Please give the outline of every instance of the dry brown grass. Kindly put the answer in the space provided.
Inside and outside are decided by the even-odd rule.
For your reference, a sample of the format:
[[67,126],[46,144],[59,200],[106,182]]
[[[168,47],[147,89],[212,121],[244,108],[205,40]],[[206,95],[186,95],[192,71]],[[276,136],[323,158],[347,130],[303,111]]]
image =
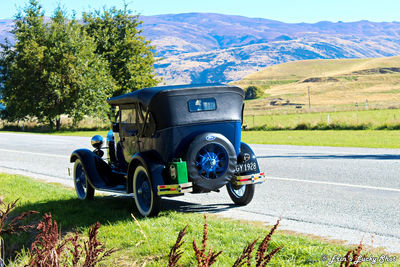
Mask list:
[[[40,232],[36,236],[35,240],[32,244],[30,253],[29,266],[33,267],[62,266],[72,266],[93,267],[118,250],[116,249],[106,249],[104,245],[97,239],[100,223],[98,222],[89,228],[87,240],[83,242],[83,247],[80,243],[80,237],[77,233],[72,237],[63,239],[60,233],[57,222],[53,220],[50,213],[44,215],[43,220],[38,224],[37,228]],[[69,259],[69,252],[72,256],[72,259]]]
[[[278,219],[275,225],[271,229],[269,233],[267,234],[259,245],[258,249],[257,249],[255,258],[256,264],[255,266],[259,267],[263,267],[267,265],[278,251],[282,249],[282,245],[277,247],[268,252],[267,251],[269,247],[272,236],[276,230],[280,222],[280,219]],[[238,267],[246,265],[251,267],[252,253],[254,250],[255,245],[259,239],[255,239],[255,240],[251,242],[243,249],[242,253],[236,260],[233,265],[233,267]]]
[[4,266],[5,254],[5,245],[2,237],[6,234],[17,234],[21,232],[25,232],[34,229],[37,225],[27,225],[23,224],[25,218],[29,216],[39,212],[33,211],[24,212],[14,218],[10,219],[10,214],[16,207],[18,199],[13,202],[8,204],[4,203],[0,195],[0,266]]
[[[87,117],[75,124],[74,124],[72,119],[67,116],[63,115],[61,117],[61,130],[95,130],[108,129],[110,126],[110,124],[107,117],[103,119]],[[48,124],[40,122],[34,118],[27,118],[27,119],[14,122],[9,122],[4,120],[0,120],[0,129],[5,130],[17,131],[38,132],[50,132],[56,130],[51,128]]]
[[198,267],[208,267],[215,263],[217,259],[217,258],[222,252],[223,251],[215,252],[217,251],[212,251],[209,247],[208,252],[206,251],[207,245],[208,236],[208,232],[207,228],[208,226],[206,218],[206,216],[204,213],[204,221],[205,219],[203,231],[202,247],[200,249],[198,246],[195,240],[193,240],[193,247],[198,264]]
[[[344,257],[344,259],[340,264],[341,267],[357,267],[361,265],[362,263],[363,262],[359,260],[362,249],[363,251],[363,246],[362,241],[361,241],[357,248],[349,250]],[[367,255],[365,254],[361,257],[366,257]]]
[[168,267],[174,267],[178,266],[178,262],[184,252],[184,251],[181,250],[182,245],[186,242],[184,240],[183,242],[183,237],[186,235],[188,226],[185,226],[179,233],[177,239],[175,243],[172,247],[170,251],[168,265]]
[[289,84],[273,86],[267,91],[271,99],[280,97],[284,99],[288,99],[291,103],[297,103],[308,104],[308,88],[310,88],[311,105],[316,106],[354,105],[356,103],[363,104],[367,99],[370,104],[392,105],[391,104],[400,102],[400,74],[379,74],[381,75],[366,76],[358,77],[358,81],[348,81],[344,80],[337,82],[322,82],[306,83],[298,82]]
[[396,56],[394,57],[373,58],[353,59],[347,59],[305,60],[285,63],[268,67],[244,77],[241,81],[246,82],[265,80],[285,80],[304,79],[310,77],[322,77],[337,76],[361,70],[382,67],[391,67],[400,65],[400,56]]
[[[260,71],[247,76],[241,80],[233,83],[241,86],[244,88],[254,84],[265,88],[266,98],[248,102],[246,111],[253,110],[251,111],[274,109],[284,110],[288,107],[273,107],[268,103],[274,99],[281,98],[284,100],[288,100],[292,103],[304,104],[304,108],[308,108],[308,87],[310,91],[311,104],[313,108],[327,108],[331,107],[344,108],[347,106],[353,106],[357,103],[362,105],[367,99],[371,106],[388,107],[400,102],[400,73],[395,71],[382,74],[373,70],[385,68],[400,68],[400,56],[395,57],[364,59],[309,60],[292,62],[268,67]],[[313,82],[303,82],[312,78]],[[294,110],[294,105],[289,108]]]

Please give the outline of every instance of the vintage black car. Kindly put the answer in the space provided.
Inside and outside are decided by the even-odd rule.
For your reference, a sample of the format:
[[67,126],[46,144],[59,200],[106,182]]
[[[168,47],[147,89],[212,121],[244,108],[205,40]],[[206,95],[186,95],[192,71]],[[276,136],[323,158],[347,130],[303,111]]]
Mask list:
[[102,158],[104,154],[102,150],[103,139],[100,135],[92,137],[93,152],[87,149],[78,149],[73,152],[70,159],[74,163],[74,182],[77,194],[80,199],[92,199],[96,190],[108,191],[128,194],[133,193],[137,209],[144,216],[155,216],[159,213],[161,196],[174,196],[186,193],[204,193],[214,191],[218,192],[221,187],[226,186],[231,199],[238,205],[246,205],[252,200],[254,193],[254,185],[265,180],[264,173],[260,173],[256,156],[249,146],[241,141],[241,130],[244,106],[244,92],[240,87],[221,84],[205,84],[201,85],[183,85],[146,88],[106,100],[117,111],[112,129],[107,136],[107,159]]

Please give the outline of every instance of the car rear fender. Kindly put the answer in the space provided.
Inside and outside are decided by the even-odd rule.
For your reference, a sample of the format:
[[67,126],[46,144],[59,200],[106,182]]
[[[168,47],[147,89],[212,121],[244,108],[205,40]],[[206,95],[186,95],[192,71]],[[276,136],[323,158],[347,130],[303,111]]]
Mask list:
[[149,152],[140,152],[133,155],[131,160],[128,166],[128,180],[127,193],[133,193],[133,175],[137,166],[142,165],[149,171],[150,179],[151,179],[153,192],[157,194],[157,186],[165,184],[163,176],[163,173],[166,167],[160,158],[155,153]]
[[[255,162],[256,164],[256,170],[244,172],[237,173],[240,175],[247,175],[257,173],[261,172],[260,171],[258,163],[257,158],[254,152],[250,147],[249,145],[243,142],[241,142],[240,148],[240,152],[238,156],[237,163],[239,164],[247,162]],[[251,157],[246,161],[245,157]]]

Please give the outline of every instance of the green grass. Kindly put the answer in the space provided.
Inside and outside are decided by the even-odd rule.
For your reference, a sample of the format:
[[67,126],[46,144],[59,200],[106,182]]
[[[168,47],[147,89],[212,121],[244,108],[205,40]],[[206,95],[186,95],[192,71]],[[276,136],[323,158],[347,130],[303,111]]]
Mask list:
[[269,144],[292,145],[321,146],[353,147],[387,148],[400,148],[400,131],[391,131],[383,130],[379,131],[375,130],[363,130],[359,131],[335,130],[313,131],[305,130],[307,131],[296,130],[298,131],[242,131],[242,141],[251,144]]
[[249,127],[265,126],[270,129],[294,129],[299,125],[308,125],[311,127],[318,125],[335,125],[345,127],[348,129],[364,126],[371,129],[384,129],[392,127],[395,129],[400,129],[400,109],[384,109],[382,110],[367,110],[351,111],[329,112],[307,113],[279,114],[256,115],[254,116],[250,115],[244,116],[244,123]]
[[[202,237],[203,219],[202,214],[177,212],[173,210],[162,211],[157,218],[138,218],[139,222],[148,239],[144,237],[136,223],[132,219],[130,214],[134,213],[138,217],[133,208],[133,201],[128,197],[119,197],[97,196],[94,201],[78,201],[73,190],[58,185],[42,183],[23,176],[0,174],[0,195],[7,203],[19,198],[18,207],[12,214],[16,215],[24,211],[31,210],[39,211],[42,215],[47,212],[51,212],[52,216],[60,224],[63,236],[72,231],[87,232],[89,226],[98,221],[102,224],[99,233],[100,241],[106,244],[107,248],[115,247],[121,250],[106,260],[105,265],[124,266],[146,263],[150,266],[166,266],[169,250],[176,240],[177,234],[185,225],[189,226],[184,246],[184,252],[181,262],[182,266],[192,266],[196,263],[191,244],[194,238],[199,243]],[[318,261],[322,254],[331,255],[344,255],[349,248],[340,244],[330,243],[300,235],[296,235],[278,231],[273,237],[270,249],[283,245],[283,249],[272,259],[272,266],[323,266],[327,263]],[[218,259],[216,266],[232,266],[235,259],[241,252],[244,246],[256,238],[263,238],[271,228],[258,225],[226,219],[221,219],[211,215],[208,219],[209,240],[208,244],[215,250],[223,250],[222,254]],[[33,238],[32,234],[25,234],[11,238],[5,236],[5,242],[6,250],[20,251],[22,247],[29,248]],[[167,207],[187,205],[176,200],[165,200]],[[23,265],[27,259],[26,253],[21,253],[21,261],[14,261],[12,265]],[[33,220],[38,221],[40,217],[34,215]],[[150,260],[154,255],[158,258]]]

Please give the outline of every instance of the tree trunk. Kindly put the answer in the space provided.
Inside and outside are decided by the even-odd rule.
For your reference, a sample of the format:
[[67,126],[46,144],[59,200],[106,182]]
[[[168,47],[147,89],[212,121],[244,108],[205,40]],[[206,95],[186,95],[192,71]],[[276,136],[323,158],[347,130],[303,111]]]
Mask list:
[[59,116],[56,120],[56,131],[59,131],[61,126],[61,123],[60,118]]
[[50,117],[49,119],[49,126],[51,129],[52,130],[54,126],[54,123],[52,119]]

